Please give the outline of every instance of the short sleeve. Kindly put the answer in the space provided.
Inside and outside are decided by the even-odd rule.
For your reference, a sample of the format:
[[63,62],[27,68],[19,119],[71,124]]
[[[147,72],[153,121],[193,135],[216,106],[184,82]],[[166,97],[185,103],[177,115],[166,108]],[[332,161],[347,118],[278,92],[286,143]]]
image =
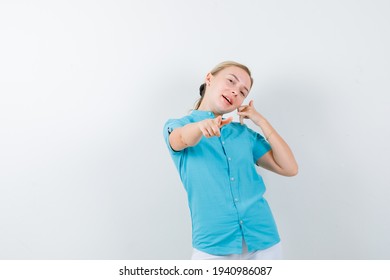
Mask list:
[[256,132],[252,131],[253,139],[253,159],[255,164],[258,160],[260,158],[266,153],[271,150],[271,146],[270,145],[265,139],[263,136]]
[[168,148],[171,154],[172,153],[178,153],[177,151],[173,150],[169,142],[169,136],[172,131],[176,128],[181,127],[187,124],[187,123],[185,120],[181,119],[170,119],[165,123],[163,133],[164,139]]

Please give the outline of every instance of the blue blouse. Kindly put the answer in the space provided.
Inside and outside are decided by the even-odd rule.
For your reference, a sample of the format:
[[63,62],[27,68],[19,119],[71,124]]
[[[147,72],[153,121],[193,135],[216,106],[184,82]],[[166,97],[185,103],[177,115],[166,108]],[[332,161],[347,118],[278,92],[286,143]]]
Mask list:
[[203,137],[197,145],[178,151],[174,151],[169,144],[169,134],[176,128],[191,123],[201,121],[208,118],[216,118],[212,112],[193,110],[191,114],[179,119],[169,119],[164,126],[164,138],[188,196],[188,200],[192,222],[192,233],[193,247],[201,251],[215,255],[240,254],[242,250],[242,241],[244,237],[249,252],[268,248],[278,243],[280,239],[276,225],[269,206],[263,195],[265,191],[265,186],[261,176],[257,173],[255,165],[258,159],[271,149],[269,143],[258,133],[239,123],[233,122],[222,127],[220,137],[209,138]]

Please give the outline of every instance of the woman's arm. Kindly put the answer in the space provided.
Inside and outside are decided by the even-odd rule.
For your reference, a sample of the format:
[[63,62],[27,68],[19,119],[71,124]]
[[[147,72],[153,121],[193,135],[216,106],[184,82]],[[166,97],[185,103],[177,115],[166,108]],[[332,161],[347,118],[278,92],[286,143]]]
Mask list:
[[180,151],[188,147],[197,145],[203,136],[208,138],[216,136],[219,137],[220,135],[220,128],[225,125],[231,122],[233,118],[231,117],[223,121],[221,115],[213,119],[206,119],[202,121],[188,124],[182,127],[177,128],[172,131],[169,136],[169,141],[172,149],[176,151]]
[[252,120],[256,125],[260,127],[264,135],[271,146],[272,149],[264,155],[257,161],[257,165],[281,175],[288,176],[295,176],[298,172],[298,166],[294,156],[289,146],[265,118],[261,114],[257,112],[253,105],[253,99],[248,105],[240,107],[238,114],[240,117],[241,123],[243,118],[248,118]]

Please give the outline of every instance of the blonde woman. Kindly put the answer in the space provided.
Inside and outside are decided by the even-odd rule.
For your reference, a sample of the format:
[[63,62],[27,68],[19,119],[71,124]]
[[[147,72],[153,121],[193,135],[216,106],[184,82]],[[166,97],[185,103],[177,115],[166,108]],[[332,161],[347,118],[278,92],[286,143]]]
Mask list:
[[[246,66],[236,62],[226,61],[218,65],[206,75],[204,83],[200,87],[201,98],[190,114],[181,118],[168,120],[164,127],[164,136],[171,156],[178,170],[182,182],[188,195],[188,200],[192,221],[193,259],[282,259],[282,252],[279,234],[270,208],[264,197],[265,186],[261,176],[256,171],[256,165],[284,176],[293,176],[297,174],[298,168],[294,155],[288,145],[266,119],[256,109],[252,99],[247,105],[243,105],[253,84],[250,70]],[[243,123],[243,119],[249,119],[261,130],[261,134],[249,128]],[[236,110],[241,122],[232,122],[232,117],[225,119],[223,115]]]

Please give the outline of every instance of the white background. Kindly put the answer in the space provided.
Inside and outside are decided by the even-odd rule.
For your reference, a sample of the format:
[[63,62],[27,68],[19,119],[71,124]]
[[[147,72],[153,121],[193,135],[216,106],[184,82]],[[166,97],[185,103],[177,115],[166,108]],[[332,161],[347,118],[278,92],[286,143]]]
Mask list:
[[300,173],[294,178],[285,178],[259,169],[268,187],[266,196],[277,220],[287,259],[390,259],[389,154],[390,62],[390,2],[385,0],[333,1],[178,1],[103,1],[0,1],[0,259],[189,259],[191,252],[191,225],[185,193],[162,138],[162,128],[167,118],[178,118],[188,113],[198,97],[198,88],[209,70],[222,60],[234,60],[246,64],[252,70],[255,82],[248,100],[253,99],[256,107],[274,126],[290,145],[299,163]]

